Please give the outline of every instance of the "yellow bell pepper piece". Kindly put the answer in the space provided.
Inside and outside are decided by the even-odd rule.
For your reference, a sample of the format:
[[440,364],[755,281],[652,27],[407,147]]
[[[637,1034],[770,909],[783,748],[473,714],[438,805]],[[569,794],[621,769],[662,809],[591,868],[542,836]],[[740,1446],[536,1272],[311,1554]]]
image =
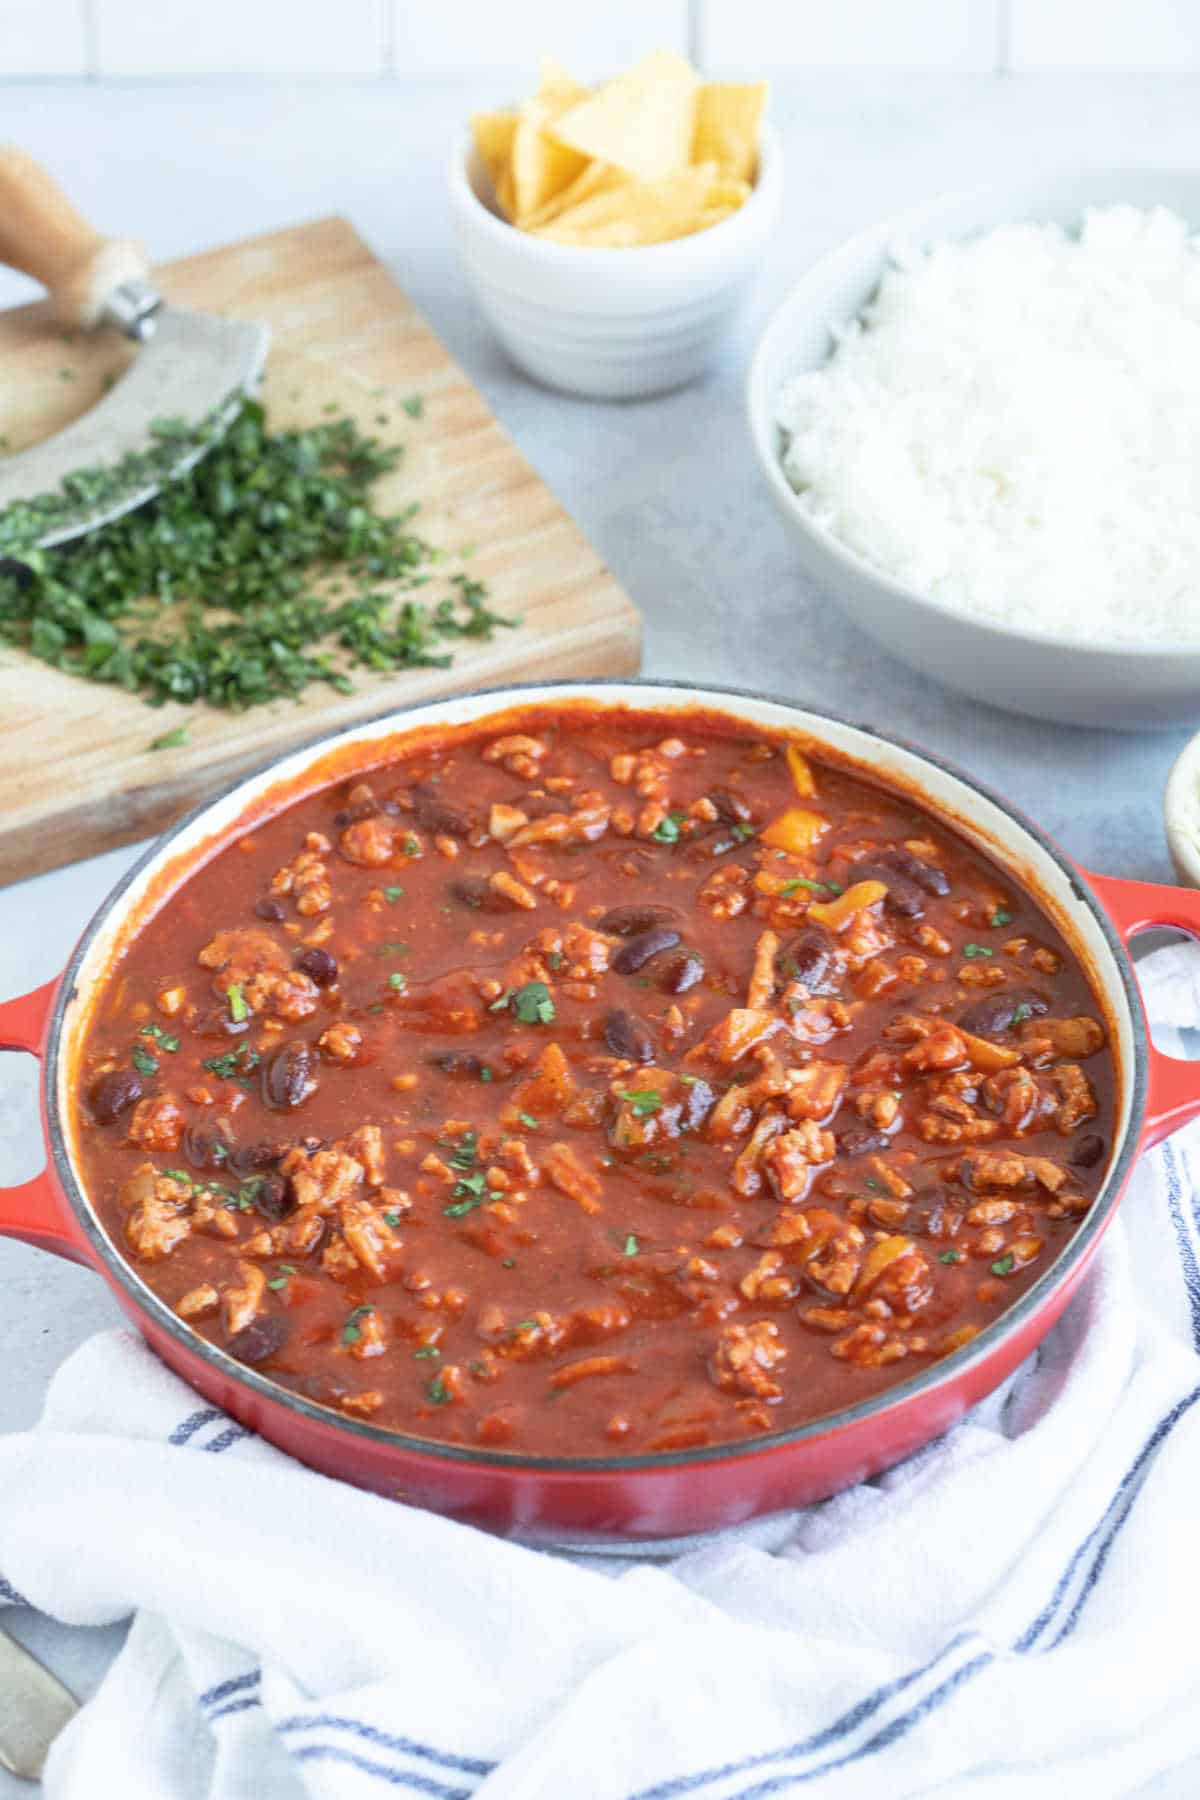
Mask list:
[[856,1291],[861,1293],[872,1285],[889,1265],[903,1255],[912,1251],[915,1247],[912,1240],[904,1234],[886,1236],[873,1243],[864,1260],[856,1285]]
[[829,821],[821,815],[804,808],[789,808],[771,822],[761,834],[761,842],[772,848],[780,849],[788,853],[802,856],[811,851],[829,828]]
[[811,765],[802,751],[794,744],[788,744],[786,752],[788,765],[797,794],[800,798],[814,798],[817,794],[817,786]]
[[807,910],[805,917],[824,926],[832,932],[839,932],[845,928],[857,912],[884,899],[888,891],[884,883],[874,880],[864,880],[853,885],[831,902],[814,902]]

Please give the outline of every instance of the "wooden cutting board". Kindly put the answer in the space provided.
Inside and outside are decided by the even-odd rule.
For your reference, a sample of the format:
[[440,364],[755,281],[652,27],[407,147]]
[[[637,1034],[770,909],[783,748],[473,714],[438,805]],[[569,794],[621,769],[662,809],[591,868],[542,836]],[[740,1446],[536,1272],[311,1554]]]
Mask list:
[[[487,642],[456,641],[453,666],[376,675],[356,669],[350,696],[316,684],[301,697],[235,714],[200,706],[151,708],[124,692],[71,678],[12,648],[0,646],[0,883],[11,882],[155,832],[196,801],[288,746],[362,718],[448,692],[514,680],[633,673],[639,666],[641,621],[632,603],[415,308],[347,222],[335,216],[175,262],[157,271],[164,292],[176,303],[266,322],[274,332],[265,393],[269,415],[281,424],[316,423],[334,400],[374,431],[373,415],[386,414],[406,447],[403,475],[421,506],[413,529],[451,552],[474,546],[465,568],[488,585],[490,605],[522,622]],[[44,304],[0,312],[0,428],[13,449],[46,436],[84,409],[129,355],[121,341],[66,343]],[[188,745],[155,752],[150,741],[188,718]],[[421,419],[407,419],[399,402],[416,393],[424,401]]]

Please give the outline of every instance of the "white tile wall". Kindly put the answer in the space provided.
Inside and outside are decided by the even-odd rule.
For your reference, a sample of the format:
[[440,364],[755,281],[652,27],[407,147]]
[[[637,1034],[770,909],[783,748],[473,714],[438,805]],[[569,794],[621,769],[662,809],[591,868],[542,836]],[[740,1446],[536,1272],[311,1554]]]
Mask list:
[[719,74],[757,74],[791,68],[860,66],[873,68],[989,71],[996,67],[1001,0],[784,0],[705,0],[699,11],[699,55],[705,67]]
[[0,77],[77,76],[87,73],[89,56],[85,20],[85,0],[0,0]]
[[525,72],[543,48],[591,78],[623,64],[648,47],[669,44],[693,51],[713,73],[786,73],[807,68],[858,67],[944,71],[1061,70],[1200,72],[1200,0],[0,0],[0,79],[96,77],[147,79],[228,74],[296,74],[431,75]]

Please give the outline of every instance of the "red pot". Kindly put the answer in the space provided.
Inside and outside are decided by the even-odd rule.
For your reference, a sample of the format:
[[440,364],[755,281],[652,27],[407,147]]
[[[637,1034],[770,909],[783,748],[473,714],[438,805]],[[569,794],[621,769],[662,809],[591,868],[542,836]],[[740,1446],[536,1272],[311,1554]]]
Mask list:
[[[865,728],[751,694],[648,683],[559,684],[462,696],[373,722],[276,763],[182,820],[126,877],[88,926],[62,977],[0,1007],[0,1048],[25,1050],[43,1059],[42,1117],[49,1162],[37,1178],[0,1193],[0,1232],[97,1268],[157,1354],[207,1399],[300,1460],[355,1484],[497,1528],[547,1536],[665,1537],[722,1527],[756,1514],[812,1502],[903,1459],[953,1424],[1027,1357],[1057,1319],[1083,1278],[1140,1152],[1200,1113],[1200,1068],[1153,1050],[1125,946],[1137,932],[1154,925],[1176,926],[1200,936],[1200,892],[1085,874],[1006,803],[943,763]],[[149,1289],[110,1244],[80,1184],[71,1139],[72,1066],[92,994],[111,960],[147,912],[234,830],[303,793],[389,757],[413,728],[461,724],[545,701],[578,704],[619,704],[663,710],[720,709],[754,725],[791,727],[913,797],[999,861],[1041,901],[1088,968],[1105,1011],[1120,1074],[1117,1130],[1109,1179],[1081,1226],[1038,1282],[969,1345],[904,1383],[844,1412],[749,1442],[649,1456],[547,1458],[425,1442],[347,1418],[278,1386],[196,1335]]]

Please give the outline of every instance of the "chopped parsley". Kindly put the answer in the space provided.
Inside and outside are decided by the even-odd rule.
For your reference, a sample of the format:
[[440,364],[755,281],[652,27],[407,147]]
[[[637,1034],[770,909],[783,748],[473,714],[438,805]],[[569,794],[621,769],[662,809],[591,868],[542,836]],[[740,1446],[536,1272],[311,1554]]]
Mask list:
[[388,1211],[382,1215],[384,1223],[391,1229],[396,1229],[401,1222],[401,1216],[398,1212]]
[[167,1032],[161,1027],[155,1023],[142,1026],[140,1035],[151,1037],[161,1049],[169,1054],[179,1051],[180,1041],[178,1037]]
[[494,1072],[489,1066],[485,1065],[480,1067],[479,1078],[481,1082],[490,1083],[494,1078]]
[[443,1208],[444,1217],[456,1218],[463,1217],[487,1201],[501,1198],[499,1191],[487,1188],[485,1175],[481,1170],[471,1174],[463,1175],[455,1182],[452,1192],[452,1203]]
[[186,722],[150,741],[149,749],[155,751],[186,746],[189,741],[188,726]]
[[1011,924],[1014,916],[1010,910],[1003,908],[997,908],[992,913],[989,920],[990,925],[994,927],[1003,927]]
[[995,952],[989,947],[974,943],[968,943],[963,946],[962,952],[963,956],[969,959],[982,958],[991,958]]
[[454,1146],[448,1158],[451,1167],[458,1169],[470,1169],[477,1160],[478,1132],[472,1129],[466,1131]]
[[794,877],[786,881],[778,891],[780,898],[789,897],[798,890],[803,889],[816,893],[832,891],[831,884],[821,881],[800,877]]
[[[301,692],[316,681],[350,692],[349,668],[446,667],[454,639],[486,639],[509,621],[488,610],[482,583],[453,575],[446,597],[422,606],[411,595],[436,569],[438,554],[412,531],[412,509],[375,511],[373,484],[396,467],[402,451],[366,436],[349,417],[328,418],[308,429],[271,431],[261,404],[244,397],[195,427],[180,419],[155,422],[150,446],[110,466],[75,470],[61,489],[0,511],[0,637],[67,673],[139,693],[151,704],[199,701],[236,711]],[[48,557],[35,549],[43,534],[79,523],[156,486],[157,496]],[[154,742],[162,750],[183,742],[181,725]],[[335,594],[320,576],[349,577]],[[198,450],[205,452],[190,470],[179,465]]]
[[384,887],[383,891],[385,899],[389,902],[394,902],[404,897],[405,891],[402,886],[394,885]]
[[1001,1277],[1007,1275],[1012,1271],[1015,1265],[1015,1258],[1012,1253],[1008,1253],[991,1264],[991,1271],[994,1276]]
[[645,1119],[657,1112],[663,1104],[664,1095],[657,1089],[620,1091],[620,1098],[629,1103],[633,1117],[637,1119]]
[[262,1057],[244,1041],[232,1050],[204,1061],[202,1067],[220,1079],[247,1083],[250,1075],[259,1065]]
[[427,1384],[426,1395],[434,1404],[443,1405],[451,1402],[452,1396],[444,1381],[440,1374]]
[[526,1319],[516,1323],[511,1329],[509,1335],[514,1336],[527,1332],[540,1333],[542,1328],[538,1320],[534,1319]]
[[158,1061],[140,1046],[136,1045],[133,1049],[131,1059],[134,1067],[139,1073],[149,1076],[157,1073],[159,1068]]
[[940,1263],[950,1265],[957,1264],[961,1259],[959,1253],[955,1250],[949,1250],[940,1254],[938,1259]]
[[241,1183],[236,1198],[236,1204],[240,1210],[249,1210],[254,1204],[266,1178],[260,1174],[248,1178]]
[[407,976],[401,972],[394,971],[388,975],[388,987],[397,992],[404,992],[407,988]]
[[294,1266],[280,1263],[278,1274],[267,1282],[267,1287],[275,1292],[286,1288],[289,1277],[295,1274],[296,1270]]
[[678,841],[680,834],[680,826],[685,817],[683,812],[676,811],[668,813],[660,822],[651,834],[654,839],[661,843],[668,844],[673,844]]
[[422,854],[420,842],[415,833],[409,832],[405,837],[402,844],[403,855],[411,859],[419,858]]
[[548,954],[546,959],[547,965],[552,972],[556,972],[561,969],[565,960],[563,952],[556,950]]
[[551,1024],[555,1017],[555,1005],[546,982],[534,980],[515,990],[505,990],[490,1006],[491,1012],[499,1012],[510,1006],[516,1018],[524,1024]]
[[733,825],[731,829],[733,838],[743,843],[756,835],[756,827],[748,822],[741,822]]
[[342,1327],[341,1336],[341,1343],[348,1346],[360,1342],[363,1334],[359,1322],[375,1311],[373,1305],[365,1304],[354,1308],[348,1316]]
[[1018,1005],[1014,1011],[1013,1018],[1013,1023],[1021,1023],[1033,1016],[1033,1008],[1029,1003],[1023,1002]]
[[228,1001],[231,1018],[236,1023],[245,1022],[250,1016],[250,1009],[245,1000],[240,984],[234,983],[228,988],[226,996]]
[[526,1112],[522,1111],[517,1114],[518,1121],[531,1130],[539,1129],[539,1121],[533,1116]]
[[441,1353],[439,1348],[435,1345],[423,1345],[414,1352],[414,1356],[418,1359],[440,1357]]
[[502,1261],[501,1266],[507,1269],[513,1269],[516,1265],[516,1261],[512,1258],[507,1258]]
[[623,1254],[628,1257],[638,1255],[640,1246],[636,1235],[631,1233],[625,1237],[623,1249]]

